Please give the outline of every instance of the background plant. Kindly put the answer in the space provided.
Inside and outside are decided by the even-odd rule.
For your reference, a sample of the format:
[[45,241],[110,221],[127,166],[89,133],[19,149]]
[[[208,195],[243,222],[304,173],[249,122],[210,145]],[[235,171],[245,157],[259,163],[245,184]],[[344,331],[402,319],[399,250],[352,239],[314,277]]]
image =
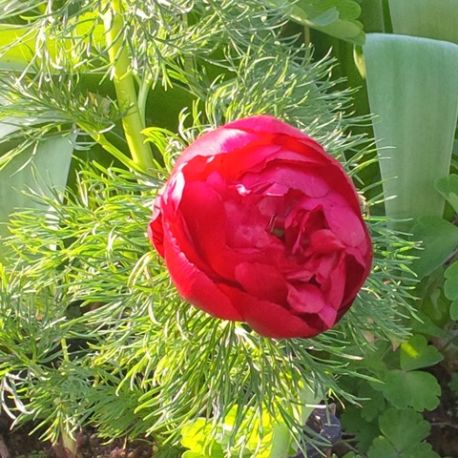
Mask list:
[[[2,408],[17,424],[32,423],[44,438],[63,441],[70,453],[76,454],[74,435],[81,427],[95,427],[104,438],[152,436],[166,453],[181,454],[165,444],[189,446],[185,439],[190,427],[203,420],[210,430],[196,456],[240,455],[285,456],[301,444],[305,420],[313,404],[322,401],[359,402],[343,416],[345,427],[356,434],[361,452],[375,456],[390,447],[398,454],[420,447],[425,456],[436,456],[423,441],[429,428],[418,412],[436,407],[440,388],[432,375],[420,370],[438,362],[441,356],[421,335],[442,339],[448,337],[420,306],[422,325],[410,319],[414,313],[413,278],[409,271],[412,244],[388,227],[383,216],[380,181],[374,149],[364,137],[363,118],[350,116],[352,95],[342,81],[329,79],[335,59],[312,57],[309,41],[327,52],[329,41],[335,40],[341,71],[347,70],[350,82],[363,81],[339,52],[365,40],[358,14],[368,23],[385,24],[387,18],[368,15],[367,2],[290,2],[185,0],[176,2],[41,1],[0,2],[0,65],[1,167],[2,221],[9,221],[9,238],[2,237],[0,354]],[[374,272],[351,311],[335,330],[309,340],[273,341],[251,333],[241,325],[217,321],[180,302],[161,263],[151,251],[144,234],[153,197],[167,175],[175,156],[201,132],[229,120],[255,113],[271,113],[307,131],[343,162],[369,198],[371,226],[377,255]],[[397,397],[393,387],[416,388],[411,396]],[[221,438],[221,424],[230,417],[232,430]],[[446,183],[443,192],[454,203],[453,182]],[[409,361],[409,347],[419,354],[421,363]],[[449,286],[442,295],[456,301],[455,291]],[[400,439],[398,432],[408,426],[413,432]],[[16,206],[36,208],[12,215]],[[412,338],[407,329],[414,323],[418,330]],[[361,115],[369,112],[358,105]],[[453,279],[453,268],[445,276]]]

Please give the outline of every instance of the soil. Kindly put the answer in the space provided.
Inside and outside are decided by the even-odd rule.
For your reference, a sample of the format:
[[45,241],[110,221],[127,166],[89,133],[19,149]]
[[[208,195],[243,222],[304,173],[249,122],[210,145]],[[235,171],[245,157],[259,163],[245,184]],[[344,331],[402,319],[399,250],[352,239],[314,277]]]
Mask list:
[[451,379],[449,370],[443,365],[438,365],[431,368],[430,372],[436,376],[441,386],[442,392],[440,405],[433,411],[425,413],[425,418],[431,423],[431,433],[428,439],[435,451],[442,457],[449,457],[454,458],[458,457],[458,399],[450,388],[449,384]]
[[[12,431],[6,430],[2,427],[9,422],[3,416],[0,420],[1,429],[0,444],[0,458],[73,458],[73,455],[69,455],[60,444],[53,446],[48,442],[43,442],[35,435],[31,435],[29,430],[25,428]],[[127,442],[123,440],[115,440],[107,444],[105,440],[98,439],[94,432],[79,433],[77,437],[78,451],[77,458],[153,458],[154,448],[152,442],[147,440],[139,441]]]

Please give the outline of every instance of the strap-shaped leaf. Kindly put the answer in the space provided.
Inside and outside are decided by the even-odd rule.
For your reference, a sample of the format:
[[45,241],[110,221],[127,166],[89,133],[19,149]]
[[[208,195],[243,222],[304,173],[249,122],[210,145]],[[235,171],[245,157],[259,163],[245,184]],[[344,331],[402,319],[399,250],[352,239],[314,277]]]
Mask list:
[[402,219],[443,214],[444,199],[434,187],[436,180],[448,175],[458,112],[458,46],[448,42],[402,35],[368,34],[364,50],[370,107],[375,116],[374,128],[384,186],[386,214],[391,218]]
[[426,37],[458,43],[458,0],[389,0],[391,18],[394,33]]
[[66,186],[74,145],[74,136],[69,134],[44,139],[37,144],[35,148],[31,147],[20,155],[11,160],[0,172],[0,260],[2,256],[1,237],[7,235],[6,225],[10,215],[15,209],[36,208],[40,204],[25,192],[30,191],[38,194],[50,196],[54,192],[62,192]]

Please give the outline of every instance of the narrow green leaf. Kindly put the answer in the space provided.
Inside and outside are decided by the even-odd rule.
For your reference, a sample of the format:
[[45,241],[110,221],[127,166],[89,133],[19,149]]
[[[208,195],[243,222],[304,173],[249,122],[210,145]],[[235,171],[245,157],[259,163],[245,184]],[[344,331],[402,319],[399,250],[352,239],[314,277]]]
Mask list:
[[458,0],[389,0],[390,10],[393,29],[393,33],[411,35],[425,37],[458,43]]
[[400,351],[400,365],[403,370],[413,370],[431,366],[436,364],[442,360],[443,358],[442,354],[432,345],[428,345],[426,338],[420,335],[415,335],[408,341],[401,344]]
[[389,217],[395,219],[404,219],[428,215],[442,216],[445,199],[433,188],[437,179],[448,176],[458,112],[458,45],[431,39],[385,34],[368,34],[364,50],[370,107],[375,116],[374,131],[377,142],[380,165],[384,186],[386,212]]
[[417,274],[421,278],[425,277],[444,264],[458,246],[458,227],[447,221],[441,218],[432,216],[428,217],[425,216],[417,219],[411,231],[415,240],[422,242],[421,250],[419,250],[414,254],[419,257],[412,264],[412,268]]

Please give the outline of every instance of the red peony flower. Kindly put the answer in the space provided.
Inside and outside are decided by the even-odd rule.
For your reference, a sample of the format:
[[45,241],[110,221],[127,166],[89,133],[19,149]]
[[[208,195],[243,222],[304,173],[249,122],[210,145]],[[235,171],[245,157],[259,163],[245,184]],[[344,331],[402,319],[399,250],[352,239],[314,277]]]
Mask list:
[[149,237],[166,264],[179,293],[192,304],[216,317],[229,320],[244,321],[260,334],[276,338],[311,337],[332,327],[350,307],[370,271],[372,256],[371,240],[362,218],[356,189],[340,164],[325,152],[319,144],[295,128],[270,116],[255,116],[230,123],[200,137],[184,151],[177,161],[171,176],[155,203],[155,212],[149,227]]

